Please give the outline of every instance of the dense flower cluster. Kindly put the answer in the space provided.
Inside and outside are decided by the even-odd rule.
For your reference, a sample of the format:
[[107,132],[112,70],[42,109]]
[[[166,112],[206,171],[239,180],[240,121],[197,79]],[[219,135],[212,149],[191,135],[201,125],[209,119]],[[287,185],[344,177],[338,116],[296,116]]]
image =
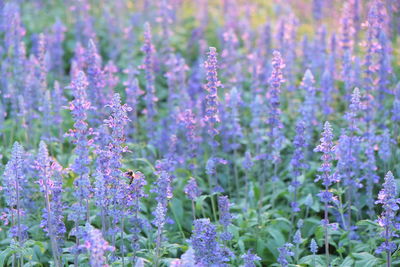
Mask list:
[[397,196],[397,187],[392,173],[389,171],[386,175],[382,190],[379,192],[378,199],[375,203],[383,205],[383,211],[381,215],[378,220],[379,225],[384,229],[381,235],[385,240],[376,250],[377,253],[381,253],[385,252],[389,254],[393,252],[396,248],[396,244],[391,241],[392,237],[398,236],[393,232],[399,228],[395,218],[396,213],[399,209],[400,200]]
[[9,266],[160,266],[192,267],[259,266],[344,266],[383,265],[390,267],[398,264],[399,206],[396,175],[400,138],[400,70],[396,65],[399,56],[400,4],[395,0],[297,1],[174,0],[104,1],[77,0],[59,1],[0,1],[0,265]]

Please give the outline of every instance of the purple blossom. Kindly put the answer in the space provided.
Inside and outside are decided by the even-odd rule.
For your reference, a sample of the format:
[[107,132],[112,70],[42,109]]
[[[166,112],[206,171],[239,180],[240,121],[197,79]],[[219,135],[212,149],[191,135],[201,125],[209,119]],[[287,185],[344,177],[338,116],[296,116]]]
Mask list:
[[157,113],[156,108],[156,103],[158,100],[156,96],[155,82],[154,73],[154,55],[155,49],[152,43],[152,38],[150,24],[146,23],[144,26],[144,43],[142,47],[142,50],[145,55],[142,67],[145,71],[146,89],[146,93],[145,98],[146,108],[145,112],[146,116],[147,135],[150,142],[155,143],[155,124],[154,119]]
[[219,218],[219,222],[223,227],[225,232],[221,233],[220,238],[225,241],[231,240],[232,239],[232,235],[228,232],[228,227],[232,222],[232,216],[229,210],[230,210],[230,204],[229,200],[227,196],[218,196],[218,200]]
[[268,93],[269,103],[269,115],[268,119],[269,131],[268,135],[269,137],[270,147],[272,155],[272,159],[275,164],[280,162],[280,155],[281,145],[283,138],[281,131],[283,127],[281,120],[280,100],[281,86],[284,81],[283,75],[282,71],[285,66],[281,57],[281,55],[278,51],[274,51],[272,61],[272,71],[271,75],[269,79],[270,88]]
[[97,267],[101,267],[108,266],[107,264],[106,253],[110,251],[114,251],[115,249],[114,247],[109,245],[102,235],[101,231],[88,224],[87,224],[83,235],[84,243],[81,247],[86,250],[90,256],[89,260],[90,266]]
[[38,171],[39,178],[38,183],[45,200],[45,207],[43,210],[43,218],[41,225],[46,233],[50,238],[55,265],[58,266],[61,262],[60,254],[61,250],[60,246],[63,241],[66,230],[63,213],[64,205],[62,202],[62,175],[61,177],[62,167],[56,161],[49,156],[46,144],[42,140],[39,145],[39,149],[35,167]]
[[393,141],[390,135],[389,131],[390,130],[386,128],[380,137],[379,153],[379,157],[381,158],[383,162],[388,163],[390,162],[392,150]]
[[297,196],[298,190],[300,186],[300,181],[299,183],[298,178],[302,173],[307,166],[308,165],[304,162],[305,158],[305,150],[307,146],[305,139],[305,124],[303,120],[299,119],[296,124],[296,135],[293,141],[293,145],[295,149],[290,164],[291,162],[292,170],[293,180],[291,184],[291,189],[294,193],[293,202],[291,203],[292,211],[295,212],[300,212],[299,204],[297,202]]
[[191,177],[188,182],[184,189],[184,192],[190,200],[194,201],[198,197],[201,195],[201,191],[197,184],[196,179],[193,177]]
[[391,93],[388,88],[390,81],[390,76],[392,72],[391,65],[391,55],[390,42],[384,31],[380,30],[378,38],[379,45],[379,49],[378,54],[379,52],[378,67],[378,88],[379,94],[380,108],[383,108],[383,102],[385,94]]
[[54,81],[54,89],[51,96],[52,104],[51,102],[53,115],[52,123],[60,129],[60,132],[59,137],[61,137],[62,126],[62,122],[63,122],[61,113],[62,107],[66,105],[66,98],[64,97],[63,88],[62,90],[58,81]]
[[255,262],[257,262],[261,260],[261,258],[255,254],[253,254],[251,249],[250,248],[247,252],[240,257],[244,260],[244,264],[243,267],[256,267]]
[[323,111],[323,114],[326,116],[330,115],[333,111],[332,106],[331,108],[332,101],[332,97],[334,80],[332,76],[331,69],[327,66],[324,71],[321,78],[321,82],[322,100],[321,107]]
[[154,186],[150,191],[156,194],[155,200],[157,201],[157,206],[153,214],[155,218],[153,222],[157,228],[156,249],[156,263],[158,262],[160,255],[160,249],[162,241],[162,234],[166,220],[166,216],[168,205],[168,203],[173,196],[172,187],[171,183],[173,178],[171,165],[167,158],[163,160],[157,161],[155,166],[156,170],[155,174],[156,174],[158,178],[154,184]]
[[128,114],[131,119],[132,123],[128,125],[128,129],[127,131],[129,136],[134,140],[137,138],[136,135],[138,131],[139,124],[138,123],[139,97],[144,94],[139,85],[139,82],[136,76],[137,76],[138,72],[134,69],[130,68],[123,71],[128,74],[126,82],[124,82],[126,97],[126,101],[128,105],[132,108],[132,111]]
[[319,21],[320,21],[323,15],[323,0],[313,0],[312,3],[312,11],[314,19],[315,20],[318,22]]
[[328,204],[336,201],[331,191],[329,191],[329,187],[333,184],[339,182],[339,178],[337,174],[333,173],[332,166],[332,162],[334,158],[335,147],[333,143],[333,135],[332,128],[328,120],[324,125],[324,129],[320,141],[321,143],[314,150],[314,152],[321,152],[323,153],[321,157],[322,162],[321,166],[318,170],[321,174],[316,177],[315,182],[321,180],[325,190],[319,192],[320,201],[324,203],[324,219],[321,221],[325,229],[325,244],[326,260],[328,266],[329,264],[329,246],[328,239],[329,241],[328,228],[329,224],[328,211]]
[[[322,175],[318,175],[316,181],[322,180],[322,183],[325,187],[325,191],[328,191],[329,186],[330,186],[334,183],[338,182],[338,177],[334,174],[332,174],[332,163],[334,156],[335,147],[333,143],[333,137],[332,128],[329,122],[325,122],[324,128],[321,139],[320,138],[321,143],[314,150],[314,152],[322,152],[323,154],[321,157],[322,162],[321,166],[318,170]],[[328,200],[327,199],[323,200],[320,201],[327,202],[333,201],[332,199]]]
[[90,137],[93,133],[92,129],[88,127],[87,118],[87,113],[91,108],[91,104],[87,99],[86,91],[88,86],[88,82],[84,73],[79,71],[76,78],[73,79],[69,88],[71,88],[74,99],[70,102],[69,109],[71,111],[74,122],[74,129],[70,129],[66,135],[70,137],[75,145],[76,143],[75,152],[76,158],[70,169],[78,175],[74,182],[76,189],[73,194],[77,198],[78,202],[73,205],[74,212],[70,214],[69,218],[77,222],[84,218],[88,219],[87,212],[87,203],[90,197],[91,187],[89,179],[89,167],[90,161],[89,154],[89,150],[92,145],[93,141]]
[[303,240],[302,239],[300,230],[297,230],[295,233],[295,234],[293,238],[293,243],[297,245],[297,244],[301,244]]
[[278,248],[279,254],[279,256],[277,260],[279,264],[283,267],[288,267],[289,265],[289,263],[287,259],[295,255],[293,251],[292,250],[293,244],[289,243],[287,243],[282,246],[283,247]]
[[15,142],[12,148],[10,160],[7,163],[4,170],[3,177],[4,194],[7,206],[8,206],[7,212],[12,219],[12,223],[10,231],[11,237],[16,239],[19,243],[21,245],[26,238],[27,234],[26,232],[27,228],[23,223],[25,215],[25,211],[23,205],[24,187],[28,182],[24,170],[24,155],[25,153],[22,146],[17,142]]
[[65,37],[65,33],[67,29],[63,24],[59,18],[58,18],[51,28],[51,33],[49,36],[49,52],[51,60],[51,64],[50,68],[60,75],[64,73],[63,59],[64,53],[63,44]]
[[225,107],[222,109],[221,116],[222,121],[221,126],[222,139],[224,151],[228,152],[230,151],[234,151],[240,148],[240,141],[243,137],[243,133],[240,121],[239,107],[242,103],[241,96],[236,87],[234,87],[230,92],[226,94],[225,99]]
[[[113,235],[117,229],[117,224],[124,215],[121,211],[123,205],[126,200],[125,193],[126,186],[122,178],[123,174],[121,170],[122,164],[122,154],[129,150],[125,144],[126,139],[125,132],[126,126],[129,122],[128,113],[132,109],[127,105],[121,103],[120,95],[117,92],[106,107],[110,110],[110,115],[104,122],[104,126],[111,130],[110,134],[103,128],[103,132],[101,133],[104,143],[98,150],[99,158],[97,163],[102,173],[102,176],[100,175],[104,180],[105,187],[107,188],[105,203],[105,207],[101,207],[105,213],[111,217],[113,221],[113,229],[110,229]],[[98,194],[97,199],[104,196],[102,194]],[[95,192],[99,192],[98,187]]]
[[314,254],[316,254],[318,251],[318,245],[314,239],[312,239],[310,243],[310,251]]
[[400,122],[400,83],[398,83],[395,88],[394,90],[396,91],[394,93],[395,97],[393,103],[392,109],[391,111],[392,115],[391,117],[394,122]]
[[388,255],[388,261],[387,263],[390,267],[390,255],[396,248],[396,244],[390,240],[396,236],[395,232],[399,227],[395,220],[396,213],[399,209],[400,199],[397,198],[397,188],[395,180],[392,173],[389,171],[385,177],[385,181],[381,190],[378,195],[378,199],[374,204],[381,204],[383,208],[382,214],[378,219],[378,223],[384,230],[380,235],[386,240],[377,248],[376,253],[381,253],[386,252]]
[[129,214],[134,216],[131,219],[132,231],[131,229],[132,235],[132,248],[136,251],[140,249],[139,240],[139,235],[144,227],[144,223],[143,219],[139,217],[141,210],[141,205],[140,200],[148,196],[144,191],[144,187],[147,183],[143,174],[137,171],[133,173],[132,177],[130,177],[131,181],[126,190],[126,196],[125,194],[126,199],[124,201],[129,210]]
[[198,145],[199,138],[197,135],[197,130],[196,132],[197,125],[197,121],[196,116],[191,109],[187,109],[180,113],[179,114],[178,119],[180,123],[184,127],[186,146],[186,150],[189,157],[190,158],[195,158],[196,156],[196,152]]
[[87,43],[90,39],[95,40],[96,38],[96,33],[94,29],[94,23],[93,18],[90,13],[91,8],[90,4],[88,0],[71,0],[69,7],[70,12],[73,14],[73,20],[75,24],[75,35],[77,40],[82,43]]
[[304,122],[307,125],[305,133],[305,141],[308,147],[312,142],[313,130],[315,125],[317,124],[316,113],[317,108],[316,89],[314,86],[315,81],[313,75],[310,70],[307,70],[304,75],[301,85],[302,88],[305,92],[305,98],[300,110],[301,115]]
[[190,242],[195,252],[195,263],[201,266],[226,266],[225,262],[230,260],[223,257],[221,245],[216,240],[217,236],[216,227],[211,223],[209,219],[199,219],[194,221],[194,227],[192,235]]
[[205,104],[206,108],[204,120],[206,124],[208,133],[210,137],[210,142],[213,152],[219,144],[215,139],[219,132],[216,127],[215,124],[219,122],[220,120],[218,112],[219,101],[218,98],[218,87],[221,87],[221,83],[218,79],[218,74],[217,72],[218,64],[216,48],[210,46],[207,60],[204,64],[206,71],[206,75],[207,83],[205,87],[207,94],[205,98]]
[[245,157],[242,164],[243,164],[243,168],[248,171],[254,166],[254,164],[250,151],[246,151],[245,153]]
[[256,153],[258,154],[262,143],[264,142],[264,137],[265,139],[264,133],[265,129],[264,128],[264,118],[266,111],[266,109],[263,97],[259,94],[257,94],[253,99],[251,104],[250,106],[252,117],[252,119],[250,123],[252,142],[256,147]]
[[107,103],[107,99],[104,95],[105,81],[104,73],[102,69],[102,61],[100,56],[98,53],[97,48],[93,40],[89,40],[88,47],[86,51],[85,58],[85,62],[87,65],[87,76],[88,86],[89,98],[93,104],[93,107],[97,109],[96,115],[102,110],[103,106]]

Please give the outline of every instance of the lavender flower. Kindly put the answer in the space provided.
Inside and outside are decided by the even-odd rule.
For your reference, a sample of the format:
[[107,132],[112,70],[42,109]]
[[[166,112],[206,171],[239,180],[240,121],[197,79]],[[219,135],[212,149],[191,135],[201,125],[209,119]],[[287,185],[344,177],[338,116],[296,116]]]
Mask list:
[[283,267],[288,267],[289,263],[287,259],[290,257],[294,256],[294,254],[292,251],[293,244],[289,243],[287,243],[282,246],[283,247],[278,248],[279,254],[279,256],[277,260],[279,264]]
[[87,72],[88,90],[90,99],[93,104],[93,107],[97,109],[96,114],[91,114],[96,118],[94,118],[96,123],[100,122],[97,114],[102,110],[103,106],[107,104],[107,99],[104,95],[103,89],[104,91],[105,85],[106,87],[104,74],[102,68],[102,63],[100,55],[98,53],[97,48],[93,40],[89,40],[88,47],[86,53]]
[[377,248],[376,253],[380,253],[387,252],[387,266],[391,266],[391,254],[396,248],[396,244],[391,241],[391,240],[395,235],[394,231],[398,229],[398,225],[395,221],[396,212],[399,210],[400,199],[397,198],[397,188],[395,180],[392,173],[389,171],[385,177],[385,181],[383,185],[383,189],[379,192],[378,199],[375,203],[383,205],[383,210],[381,215],[378,219],[379,224],[384,230],[381,235],[385,240],[381,245]]
[[364,87],[368,93],[365,95],[366,107],[366,113],[365,120],[368,122],[373,119],[373,114],[375,107],[374,92],[376,88],[374,82],[376,74],[378,67],[376,61],[376,56],[379,50],[379,43],[377,39],[379,31],[381,26],[378,17],[379,10],[378,7],[377,2],[374,1],[369,9],[366,23],[363,24],[367,29],[367,34],[366,39],[362,46],[364,46],[366,50],[364,63],[363,64],[365,68],[364,71]]
[[220,121],[218,111],[218,107],[219,103],[218,98],[218,87],[221,87],[221,83],[218,79],[217,72],[218,64],[216,48],[210,46],[207,60],[204,64],[206,71],[207,83],[204,88],[207,90],[207,94],[205,98],[205,104],[206,108],[204,120],[207,126],[207,130],[210,137],[210,142],[213,153],[215,150],[218,145],[218,143],[215,139],[219,132],[214,125]]
[[139,217],[141,210],[140,202],[142,198],[148,197],[144,191],[144,187],[147,183],[143,174],[139,172],[133,172],[132,177],[130,176],[131,182],[126,190],[126,195],[125,195],[127,199],[125,201],[131,215],[133,215],[133,218],[131,218],[132,232],[132,247],[135,252],[140,249],[139,240],[139,235],[144,227],[144,221]]
[[331,73],[332,70],[327,66],[324,71],[321,78],[321,89],[323,96],[322,95],[322,100],[321,107],[325,116],[327,116],[332,113],[333,110],[331,106],[332,98],[332,96],[334,80]]
[[157,228],[156,251],[156,256],[155,265],[157,265],[160,257],[160,251],[162,240],[162,234],[166,220],[166,216],[168,204],[169,200],[173,198],[171,185],[173,177],[171,173],[172,171],[170,162],[166,159],[164,159],[156,162],[156,170],[155,174],[159,177],[154,184],[154,186],[150,191],[157,194],[155,198],[157,202],[157,206],[153,214],[154,214],[155,218],[153,222]]
[[156,109],[156,103],[158,100],[156,96],[155,84],[154,77],[154,63],[153,54],[155,49],[152,43],[152,38],[150,24],[146,23],[144,26],[144,43],[142,49],[145,55],[142,68],[145,70],[146,88],[145,102],[146,104],[146,115],[147,135],[150,142],[155,142],[155,125],[154,118],[157,112]]
[[255,262],[257,262],[261,260],[261,258],[255,254],[252,253],[251,249],[249,249],[245,255],[244,253],[241,257],[244,261],[244,263],[243,267],[256,267]]
[[222,249],[220,245],[216,240],[217,237],[216,228],[210,221],[209,219],[199,219],[194,221],[194,227],[192,235],[190,242],[195,252],[195,261],[197,265],[204,266],[225,266],[224,262],[228,260],[221,255]]
[[320,138],[321,143],[314,150],[314,152],[322,152],[323,154],[321,157],[322,162],[321,167],[317,170],[322,174],[317,176],[316,182],[322,179],[322,183],[325,187],[325,191],[321,191],[319,195],[322,202],[327,203],[334,201],[333,195],[329,191],[329,187],[334,183],[338,182],[338,178],[336,174],[332,173],[332,164],[335,148],[333,141],[333,137],[332,128],[329,122],[325,122],[324,128],[321,139]]
[[395,98],[393,103],[392,112],[391,110],[392,115],[391,117],[394,122],[396,122],[396,126],[399,121],[400,123],[400,84],[399,82],[396,86],[394,94],[395,94]]
[[295,148],[291,161],[293,179],[290,190],[294,192],[293,202],[291,203],[292,211],[295,213],[299,212],[300,210],[297,200],[297,196],[298,190],[300,186],[300,181],[299,183],[298,178],[301,174],[303,170],[307,165],[304,161],[305,157],[305,149],[307,146],[304,136],[305,128],[305,124],[303,120],[299,119],[296,124],[296,135],[293,141],[293,144]]
[[7,205],[9,208],[7,209],[9,216],[13,218],[11,227],[10,232],[11,237],[16,239],[21,246],[27,235],[26,232],[27,228],[23,223],[25,213],[22,200],[23,196],[24,187],[27,183],[27,179],[25,173],[23,169],[24,161],[24,151],[22,146],[17,142],[15,142],[12,148],[11,157],[5,167],[3,175],[4,194]]
[[86,91],[88,84],[85,74],[83,72],[79,72],[74,80],[72,80],[70,87],[75,100],[70,101],[69,109],[72,114],[74,121],[74,129],[70,129],[66,135],[72,139],[72,142],[76,144],[75,153],[77,157],[71,167],[72,171],[76,173],[77,177],[74,182],[76,189],[73,194],[77,198],[78,202],[71,207],[75,211],[70,214],[69,218],[77,223],[84,218],[88,219],[88,212],[87,204],[90,197],[91,187],[89,179],[89,169],[88,165],[90,164],[89,149],[92,145],[93,140],[89,138],[93,133],[92,129],[88,127],[88,123],[86,122],[87,116],[87,111],[91,109],[91,104],[87,99]]
[[378,73],[378,88],[379,94],[380,108],[383,108],[383,102],[385,94],[390,93],[390,92],[387,88],[390,82],[390,78],[389,77],[392,72],[391,65],[391,58],[390,43],[386,34],[383,30],[380,30],[378,37],[379,46]]
[[302,243],[303,239],[302,239],[300,230],[298,229],[295,233],[294,237],[293,238],[293,243],[295,243],[297,245]]
[[[128,151],[127,146],[125,146],[126,137],[124,132],[129,121],[127,114],[132,109],[127,105],[121,103],[120,95],[117,92],[106,107],[110,110],[110,115],[104,122],[104,126],[111,130],[111,133],[104,133],[105,145],[98,150],[101,161],[98,165],[101,170],[105,180],[105,185],[108,190],[106,193],[106,206],[102,207],[103,211],[112,218],[113,226],[110,231],[113,236],[118,230],[117,224],[120,222],[123,223],[124,214],[121,210],[124,208],[126,199],[125,195],[126,186],[122,178],[123,174],[121,170],[122,164],[122,154]],[[97,200],[102,195],[97,195]]]
[[323,5],[323,1],[321,0],[313,0],[312,5],[312,10],[314,19],[318,22],[319,21],[320,21],[323,15],[322,13]]
[[108,266],[105,253],[109,251],[114,251],[114,247],[109,245],[109,244],[103,237],[100,231],[92,226],[87,224],[85,228],[85,231],[83,235],[84,243],[83,248],[86,249],[90,257],[90,266],[99,267]]
[[219,219],[220,224],[224,227],[224,231],[220,236],[221,240],[225,241],[232,240],[232,236],[228,231],[227,227],[231,224],[232,220],[232,216],[230,213],[229,208],[230,210],[230,205],[229,200],[227,196],[218,196]]
[[38,170],[39,178],[38,182],[40,186],[40,189],[44,196],[45,202],[45,207],[43,211],[43,219],[40,226],[43,227],[45,231],[50,238],[51,242],[52,251],[54,259],[54,264],[57,266],[62,266],[61,258],[60,256],[61,250],[60,246],[63,240],[64,234],[66,233],[66,229],[64,222],[63,210],[64,206],[62,202],[62,187],[61,166],[54,160],[50,158],[48,152],[46,144],[42,140],[40,144],[35,168]]
[[281,114],[280,105],[280,96],[281,86],[284,81],[283,77],[282,70],[285,66],[281,57],[281,55],[278,51],[274,51],[272,61],[272,72],[270,78],[269,77],[270,89],[268,94],[270,103],[268,120],[269,128],[269,134],[270,152],[272,155],[272,160],[276,165],[280,160],[280,155],[281,144],[283,140],[281,129],[283,125],[280,118]]
[[317,103],[316,98],[316,90],[314,86],[315,81],[313,75],[310,70],[307,70],[304,75],[301,86],[305,91],[305,99],[300,109],[300,112],[303,119],[307,126],[305,133],[305,141],[308,147],[312,142],[312,135],[314,127],[317,123],[316,116]]
[[316,182],[322,179],[322,183],[325,189],[318,194],[325,207],[324,210],[324,219],[321,221],[325,229],[325,241],[326,261],[329,266],[329,245],[328,226],[329,222],[328,215],[328,204],[336,201],[333,195],[329,190],[329,187],[333,184],[339,181],[339,177],[334,173],[332,173],[332,164],[335,148],[333,141],[333,137],[332,128],[329,122],[325,122],[324,128],[321,139],[320,138],[321,143],[313,150],[316,152],[322,152],[323,154],[321,157],[322,162],[321,166],[318,170],[321,174],[317,176]]
[[380,138],[379,157],[381,158],[383,162],[388,163],[390,162],[391,156],[391,148],[393,144],[393,140],[392,140],[388,129],[386,128]]
[[139,126],[137,117],[139,106],[138,107],[139,101],[139,97],[145,92],[140,89],[138,78],[136,78],[137,74],[137,71],[131,68],[124,70],[128,75],[127,81],[123,84],[127,87],[125,88],[126,98],[126,102],[132,109],[133,110],[129,113],[132,123],[128,125],[128,129],[127,131],[129,136],[135,140],[138,137],[135,137],[138,131]]
[[73,15],[75,26],[75,35],[78,41],[82,43],[87,43],[90,39],[95,40],[96,38],[96,33],[94,30],[94,25],[93,18],[90,14],[90,10],[91,8],[90,4],[88,0],[71,0],[69,9]]
[[314,239],[312,239],[310,243],[310,251],[314,254],[316,254],[318,250],[318,245]]
[[51,60],[51,69],[55,71],[59,75],[63,74],[64,71],[63,60],[64,53],[63,44],[65,37],[66,28],[63,24],[59,18],[58,18],[54,24],[53,25],[51,30],[51,34],[49,37],[49,52]]
[[194,201],[198,197],[201,195],[201,192],[198,186],[195,178],[193,177],[191,177],[188,182],[184,189],[184,192],[190,200]]
[[52,102],[52,110],[53,116],[52,121],[53,125],[57,126],[58,130],[60,128],[59,137],[63,136],[61,135],[62,127],[62,118],[61,111],[62,107],[66,105],[66,99],[63,94],[63,90],[62,90],[58,81],[55,81],[54,84],[54,90],[53,90],[51,98]]
[[[198,144],[198,137],[196,132],[196,128],[197,124],[196,116],[191,109],[186,109],[186,110],[179,114],[179,121],[182,125],[184,127],[186,143],[186,148],[189,158],[195,158],[196,156],[196,152]],[[194,165],[189,167],[194,168]]]
[[236,87],[234,87],[230,92],[226,94],[225,99],[225,106],[222,110],[221,118],[223,123],[221,124],[222,140],[224,147],[224,151],[228,152],[231,151],[237,151],[240,147],[240,141],[243,136],[242,128],[240,124],[239,107],[242,103],[241,96]]
[[313,266],[315,267],[316,265],[315,255],[318,251],[318,245],[314,239],[312,239],[310,243],[310,251],[312,252],[313,256]]

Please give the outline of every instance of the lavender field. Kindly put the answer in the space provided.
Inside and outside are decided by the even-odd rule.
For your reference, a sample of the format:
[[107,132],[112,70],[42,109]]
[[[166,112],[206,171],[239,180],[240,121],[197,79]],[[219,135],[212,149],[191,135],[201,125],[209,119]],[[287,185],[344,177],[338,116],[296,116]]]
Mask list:
[[399,195],[400,163],[400,0],[0,0],[0,267],[44,266],[209,267],[240,266],[381,267],[400,266],[400,200]]

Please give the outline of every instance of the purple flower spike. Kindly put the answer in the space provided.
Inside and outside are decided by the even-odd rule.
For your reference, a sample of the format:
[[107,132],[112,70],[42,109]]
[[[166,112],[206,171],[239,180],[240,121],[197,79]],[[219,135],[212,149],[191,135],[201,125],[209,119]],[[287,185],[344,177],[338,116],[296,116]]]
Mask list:
[[220,121],[218,111],[219,102],[218,97],[218,87],[221,87],[221,83],[218,79],[218,75],[217,70],[218,66],[218,62],[217,58],[218,54],[215,47],[210,47],[209,49],[207,61],[203,64],[206,70],[206,75],[207,83],[205,86],[207,93],[205,100],[206,110],[204,119],[207,126],[207,130],[210,137],[211,146],[214,151],[219,144],[215,139],[219,132],[216,128],[215,124]]
[[289,265],[288,258],[293,256],[295,255],[293,251],[292,250],[293,244],[289,243],[287,243],[283,246],[279,248],[278,247],[279,255],[279,256],[277,260],[279,264],[283,267],[288,267]]
[[188,198],[193,201],[202,194],[197,184],[196,179],[192,177],[188,182],[184,189],[184,191]]
[[250,249],[249,249],[246,254],[242,255],[241,257],[244,261],[244,266],[242,267],[256,267],[255,262],[257,262],[261,260],[261,258],[255,254],[254,255]]
[[87,251],[90,256],[90,266],[97,267],[101,267],[108,266],[107,264],[106,253],[110,251],[114,251],[115,249],[114,247],[109,245],[102,235],[101,231],[88,224],[87,224],[83,235],[84,243],[81,247]]
[[380,254],[381,253],[386,252],[388,257],[388,266],[390,266],[390,258],[391,254],[397,247],[395,243],[390,240],[396,236],[394,231],[399,229],[398,224],[395,219],[396,214],[399,209],[400,200],[397,196],[397,189],[396,182],[394,178],[392,173],[389,171],[386,175],[382,190],[379,192],[378,199],[374,204],[381,204],[383,208],[382,214],[378,219],[378,223],[384,230],[380,235],[386,240],[376,249],[376,253]]
[[269,112],[268,123],[270,128],[268,133],[270,142],[272,157],[273,162],[276,163],[280,162],[280,155],[281,145],[283,138],[281,131],[283,127],[281,120],[280,100],[281,86],[284,81],[283,75],[282,71],[285,66],[282,59],[281,55],[278,51],[274,51],[272,61],[272,71],[271,75],[269,79],[270,88],[268,93],[269,103],[270,103]]

